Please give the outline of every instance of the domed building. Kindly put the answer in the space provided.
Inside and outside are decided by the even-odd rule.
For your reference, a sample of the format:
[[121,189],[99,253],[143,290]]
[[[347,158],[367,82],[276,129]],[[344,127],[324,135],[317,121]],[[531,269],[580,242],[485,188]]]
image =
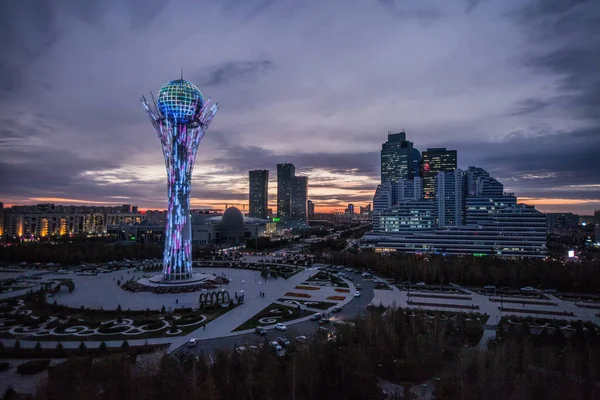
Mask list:
[[196,244],[218,244],[222,243],[233,244],[243,244],[248,238],[264,236],[274,230],[275,223],[268,220],[256,218],[245,217],[241,211],[235,207],[228,207],[222,215],[206,214],[193,215],[192,224],[192,241]]

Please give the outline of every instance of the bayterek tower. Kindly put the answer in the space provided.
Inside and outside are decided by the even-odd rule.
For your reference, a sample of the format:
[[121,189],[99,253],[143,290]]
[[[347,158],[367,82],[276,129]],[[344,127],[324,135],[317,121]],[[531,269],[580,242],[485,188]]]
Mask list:
[[190,196],[192,172],[200,142],[219,108],[218,104],[210,105],[210,99],[205,101],[203,95],[195,85],[183,79],[169,81],[161,89],[156,100],[153,95],[151,104],[142,96],[141,101],[160,140],[167,170],[168,200],[162,280],[170,281],[192,279],[192,247],[190,201]]

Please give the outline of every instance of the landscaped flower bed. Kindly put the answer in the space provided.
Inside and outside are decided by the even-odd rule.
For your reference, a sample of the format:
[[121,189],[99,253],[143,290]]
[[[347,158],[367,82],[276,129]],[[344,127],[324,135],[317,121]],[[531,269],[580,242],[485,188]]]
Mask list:
[[295,289],[306,290],[320,290],[320,287],[310,286],[296,286]]
[[288,292],[284,294],[284,296],[293,297],[306,298],[310,298],[311,296],[311,295],[304,293],[300,293]]
[[333,289],[337,292],[345,293],[349,293],[350,291],[351,290],[347,289],[335,288],[337,289]]
[[344,300],[346,298],[343,296],[331,296],[327,297],[327,300],[331,300],[340,301]]

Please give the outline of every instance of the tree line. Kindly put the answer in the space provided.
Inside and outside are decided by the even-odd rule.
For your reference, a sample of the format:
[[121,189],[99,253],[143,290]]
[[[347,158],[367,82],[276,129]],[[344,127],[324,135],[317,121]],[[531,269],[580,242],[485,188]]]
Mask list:
[[239,353],[230,349],[219,349],[212,358],[187,356],[183,353],[163,357],[153,370],[132,367],[135,358],[112,356],[93,363],[91,358],[76,357],[50,370],[47,381],[39,387],[35,398],[42,400],[67,399],[159,399],[168,398],[204,400],[247,399],[273,400],[278,399],[314,400],[321,399],[381,399],[381,391],[377,385],[378,377],[404,385],[406,395],[410,386],[432,380],[436,381],[435,399],[515,399],[530,398],[553,399],[597,399],[599,395],[600,363],[598,333],[579,330],[570,338],[564,337],[558,330],[550,336],[547,332],[537,337],[531,336],[526,327],[519,333],[506,336],[485,350],[478,350],[477,343],[481,336],[481,322],[485,317],[475,315],[423,312],[398,309],[389,311],[384,317],[376,308],[373,313],[356,319],[354,327],[346,326],[339,329],[337,341],[315,340],[305,345],[293,344],[284,357],[277,357],[267,344],[256,355],[250,351]]
[[400,281],[425,282],[429,284],[447,284],[451,282],[467,286],[478,286],[493,285],[500,287],[519,288],[525,286],[563,291],[594,293],[600,292],[600,260],[587,260],[576,262],[567,262],[548,260],[525,259],[521,260],[489,257],[426,255],[397,254],[385,256],[370,252],[350,253],[349,252],[319,253],[318,261],[336,264],[340,264],[359,269],[370,269],[377,275],[394,279]]

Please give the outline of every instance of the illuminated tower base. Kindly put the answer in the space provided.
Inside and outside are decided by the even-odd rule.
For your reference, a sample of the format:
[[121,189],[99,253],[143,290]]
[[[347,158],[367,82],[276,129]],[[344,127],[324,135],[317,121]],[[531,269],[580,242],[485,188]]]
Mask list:
[[162,278],[168,281],[192,279],[192,246],[190,200],[192,170],[194,165],[199,144],[218,109],[218,103],[209,108],[210,100],[205,102],[198,88],[189,82],[180,79],[170,82],[163,86],[156,101],[149,104],[143,96],[141,101],[160,139],[167,171],[168,185],[168,204]]

